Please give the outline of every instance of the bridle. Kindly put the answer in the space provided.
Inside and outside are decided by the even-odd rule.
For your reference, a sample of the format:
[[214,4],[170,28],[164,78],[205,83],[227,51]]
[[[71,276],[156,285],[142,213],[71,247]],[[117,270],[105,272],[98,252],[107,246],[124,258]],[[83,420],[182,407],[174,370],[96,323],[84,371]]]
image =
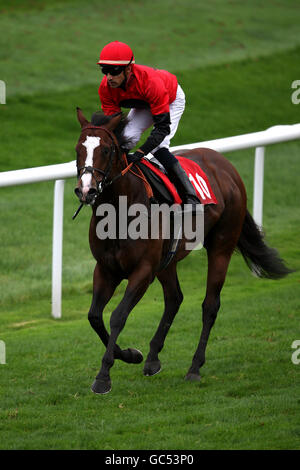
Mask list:
[[[82,128],[82,132],[88,129],[99,129],[104,131],[107,133],[111,140],[110,153],[110,157],[107,166],[104,170],[94,167],[88,166],[84,166],[77,168],[77,178],[82,178],[83,174],[90,173],[95,178],[97,185],[97,192],[96,197],[101,194],[105,187],[110,185],[114,181],[108,179],[110,174],[113,163],[113,159],[116,153],[117,147],[113,136],[111,132],[106,128],[102,126],[97,126],[89,124]],[[95,171],[96,172],[100,173],[103,177],[101,181],[98,181],[95,175]],[[81,170],[83,172],[80,174]]]
[[[77,179],[81,178],[84,173],[89,173],[93,176],[96,181],[97,185],[97,189],[95,192],[94,198],[90,204],[93,205],[98,197],[104,190],[118,179],[123,176],[129,171],[139,178],[144,182],[149,199],[154,196],[150,185],[143,174],[141,170],[137,168],[138,173],[135,172],[130,168],[135,164],[132,162],[128,164],[127,158],[125,153],[122,154],[125,166],[125,168],[118,174],[111,179],[109,178],[113,163],[113,158],[117,152],[120,154],[119,148],[116,144],[115,138],[112,132],[106,128],[102,126],[97,126],[90,124],[88,124],[82,128],[82,132],[87,129],[98,129],[102,130],[107,133],[111,140],[110,152],[110,156],[108,164],[104,170],[94,167],[88,166],[84,166],[77,168]],[[85,203],[81,202],[79,207],[73,216],[73,221],[77,215]],[[99,173],[104,176],[99,182],[95,175],[95,171]],[[80,174],[81,170],[83,172]]]
[[[93,176],[96,182],[97,186],[93,200],[90,204],[93,205],[98,197],[103,191],[106,188],[112,184],[116,180],[125,174],[126,174],[133,164],[133,163],[128,164],[126,157],[124,153],[124,162],[126,166],[120,173],[110,180],[109,177],[112,167],[113,163],[113,159],[115,155],[119,150],[115,142],[115,139],[111,131],[106,128],[102,126],[98,126],[90,124],[88,124],[82,128],[82,132],[88,129],[99,129],[104,131],[111,138],[110,155],[109,162],[104,170],[94,167],[88,166],[77,167],[77,179],[81,178],[84,174],[89,173]],[[85,203],[81,202],[78,209],[74,214],[72,218],[74,220]],[[95,171],[104,177],[100,180],[102,181],[98,181],[95,175]]]

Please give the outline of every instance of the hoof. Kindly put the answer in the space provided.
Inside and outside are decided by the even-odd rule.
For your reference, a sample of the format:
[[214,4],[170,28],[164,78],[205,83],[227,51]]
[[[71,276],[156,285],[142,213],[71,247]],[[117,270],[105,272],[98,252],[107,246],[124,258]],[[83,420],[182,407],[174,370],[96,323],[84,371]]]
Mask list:
[[194,382],[202,380],[201,379],[201,378],[199,374],[193,373],[189,373],[185,376],[185,380]]
[[152,376],[158,374],[161,370],[161,365],[160,361],[154,361],[150,362],[146,362],[144,368],[143,372],[145,376]]
[[128,350],[122,350],[122,355],[123,355],[122,359],[127,363],[138,364],[142,362],[143,360],[143,356],[142,352],[136,349],[130,348],[126,349]]
[[106,394],[110,392],[111,390],[111,382],[110,380],[104,381],[105,380],[96,379],[92,385],[91,390],[96,394]]

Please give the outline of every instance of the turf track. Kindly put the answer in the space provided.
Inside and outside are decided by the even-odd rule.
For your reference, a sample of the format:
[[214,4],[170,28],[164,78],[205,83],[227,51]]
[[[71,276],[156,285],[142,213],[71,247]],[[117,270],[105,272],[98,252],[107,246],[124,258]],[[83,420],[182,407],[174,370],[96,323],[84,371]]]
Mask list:
[[[299,449],[300,437],[299,406],[299,367],[291,362],[292,342],[299,338],[299,271],[279,282],[257,280],[249,272],[240,256],[234,255],[223,292],[221,309],[210,339],[201,384],[190,384],[183,381],[197,343],[200,326],[206,263],[204,251],[192,253],[179,267],[179,276],[185,299],[161,354],[163,371],[152,379],[143,377],[142,367],[116,363],[112,372],[113,390],[107,397],[94,396],[89,390],[104,351],[86,319],[91,297],[92,261],[87,242],[88,208],[72,223],[71,217],[76,207],[72,181],[67,181],[65,198],[63,296],[63,319],[57,322],[50,318],[51,242],[53,183],[47,183],[1,190],[0,339],[6,342],[7,365],[0,365],[0,449]],[[74,107],[81,106],[88,116],[98,108],[97,86],[99,77],[95,64],[101,46],[117,37],[134,45],[137,62],[166,68],[177,74],[186,92],[187,108],[173,145],[263,130],[272,125],[300,122],[300,107],[291,103],[291,82],[299,78],[299,5],[296,1],[237,2],[161,1],[137,1],[117,2],[91,1],[88,9],[79,2],[24,2],[15,0],[7,5],[0,1],[1,19],[0,78],[7,83],[7,105],[0,105],[0,171],[73,160],[78,130]],[[299,270],[299,157],[300,143],[295,142],[269,147],[266,151],[264,225],[269,243],[276,248],[291,267]],[[120,338],[121,347],[133,346],[147,353],[148,344],[159,320],[163,305],[161,288],[155,281],[139,305],[134,309]],[[245,181],[252,210],[253,150],[227,154]],[[105,321],[120,300],[125,286],[123,282],[105,311]]]

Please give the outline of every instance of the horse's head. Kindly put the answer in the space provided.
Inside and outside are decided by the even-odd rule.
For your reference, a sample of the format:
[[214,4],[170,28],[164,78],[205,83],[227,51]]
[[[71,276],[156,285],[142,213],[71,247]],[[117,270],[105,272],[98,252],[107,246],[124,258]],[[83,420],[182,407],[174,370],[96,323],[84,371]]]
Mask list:
[[98,195],[102,192],[103,188],[113,176],[113,172],[116,161],[118,159],[119,149],[118,141],[113,132],[118,126],[122,118],[121,114],[111,117],[107,117],[102,114],[99,122],[99,113],[95,113],[96,117],[90,122],[85,118],[81,110],[77,107],[77,116],[81,126],[81,133],[76,147],[77,159],[77,166],[78,182],[74,192],[82,203],[93,205]]

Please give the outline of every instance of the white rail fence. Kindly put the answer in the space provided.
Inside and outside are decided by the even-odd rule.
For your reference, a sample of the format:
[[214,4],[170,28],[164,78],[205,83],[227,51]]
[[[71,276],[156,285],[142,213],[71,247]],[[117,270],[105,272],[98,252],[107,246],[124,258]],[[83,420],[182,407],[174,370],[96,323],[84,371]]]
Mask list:
[[[39,182],[55,180],[54,197],[53,222],[52,274],[52,317],[61,318],[62,268],[63,222],[64,179],[76,177],[76,162],[73,161],[68,163],[4,172],[0,172],[0,187],[12,186]],[[244,149],[255,148],[254,179],[253,210],[253,218],[260,227],[262,225],[263,203],[264,161],[265,146],[278,143],[300,139],[300,124],[282,125],[274,126],[264,131],[208,141],[174,147],[170,148],[173,152],[183,149],[191,149],[199,147],[207,147],[223,153]]]

